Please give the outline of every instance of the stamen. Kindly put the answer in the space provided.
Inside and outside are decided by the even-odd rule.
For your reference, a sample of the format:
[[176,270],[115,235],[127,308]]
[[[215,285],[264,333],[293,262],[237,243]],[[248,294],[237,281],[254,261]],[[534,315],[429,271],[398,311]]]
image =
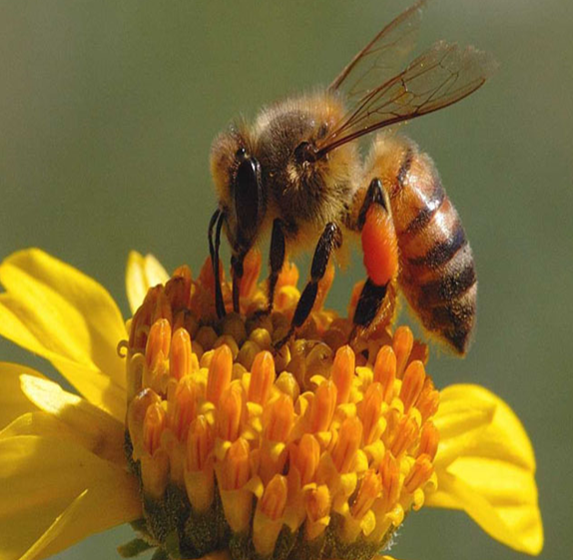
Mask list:
[[217,420],[217,435],[224,440],[233,442],[238,438],[241,428],[241,421],[243,410],[243,391],[240,385],[234,382],[224,391],[219,400]]
[[228,346],[223,345],[215,350],[209,368],[206,396],[207,400],[217,405],[222,394],[229,385],[232,377],[233,357],[231,351]]
[[439,433],[434,423],[430,421],[426,421],[422,429],[420,439],[420,444],[418,452],[419,456],[423,454],[428,455],[432,460],[434,459],[438,448],[439,440]]
[[191,290],[191,270],[186,266],[181,266],[175,270],[171,279],[165,284],[165,293],[173,310],[178,311],[178,310],[188,308],[190,302]]
[[374,369],[374,381],[380,383],[383,388],[383,397],[385,402],[389,403],[392,399],[394,388],[394,383],[396,376],[397,361],[395,353],[391,346],[386,345],[381,348],[378,353]]
[[408,327],[402,326],[396,329],[393,339],[393,348],[396,355],[397,365],[397,377],[401,378],[411,353],[413,347],[414,341],[413,335],[411,331]]
[[384,428],[380,424],[382,405],[384,401],[384,391],[383,386],[378,381],[369,386],[364,397],[360,410],[360,416],[363,426],[363,436],[365,444],[369,445],[379,438]]
[[170,427],[176,435],[179,441],[185,441],[187,438],[187,433],[190,425],[196,415],[196,408],[200,394],[200,390],[195,381],[188,376],[186,376],[179,381],[175,390],[173,411],[171,415]]
[[309,484],[314,478],[320,458],[320,446],[316,439],[310,434],[307,433],[302,436],[299,443],[291,448],[291,466],[296,469],[300,475],[302,486]]
[[160,359],[166,359],[169,355],[171,340],[171,327],[169,322],[166,318],[162,318],[155,321],[151,327],[147,341],[146,354],[146,360],[147,366],[151,368]]
[[282,471],[287,457],[287,452],[285,443],[289,436],[293,425],[294,409],[293,403],[289,395],[281,394],[276,400],[272,401],[264,411],[262,420],[263,428],[263,439],[260,451],[260,465],[259,474],[264,484],[267,483],[275,473]]
[[250,474],[249,453],[250,449],[247,440],[241,437],[232,444],[222,462],[220,472],[219,482],[224,490],[236,490],[240,489],[245,485],[249,478]]
[[146,388],[138,393],[129,404],[127,418],[128,429],[133,449],[133,460],[138,461],[145,450],[143,442],[144,440],[144,427],[147,411],[152,404],[159,404],[162,400],[153,390]]
[[403,416],[399,421],[396,427],[393,440],[389,447],[395,457],[399,457],[403,453],[410,447],[415,440],[418,432],[418,428],[416,422],[408,416]]
[[206,418],[200,415],[190,425],[188,433],[186,455],[186,465],[184,476],[185,486],[190,503],[197,512],[204,512],[212,505],[214,494],[214,481],[212,453],[214,444],[212,433]]
[[400,397],[404,405],[404,412],[407,413],[417,400],[422,390],[426,376],[423,364],[419,361],[413,361],[408,366],[404,374],[400,393]]
[[338,349],[332,367],[331,377],[337,389],[337,404],[345,403],[348,401],[355,371],[355,354],[351,347],[347,345]]
[[312,433],[326,431],[330,425],[335,410],[337,398],[337,389],[334,383],[330,380],[324,380],[316,391],[311,407],[310,416],[310,422],[309,431]]
[[437,412],[439,405],[439,392],[435,390],[431,378],[427,377],[425,381],[420,395],[416,404],[417,409],[420,411],[423,421],[433,416]]
[[170,375],[178,380],[187,375],[199,369],[198,359],[192,352],[191,340],[188,331],[183,328],[178,328],[173,335],[171,344],[170,363]]
[[294,412],[293,402],[289,396],[285,394],[281,394],[277,399],[273,401],[265,411],[263,415],[263,433],[265,438],[271,441],[278,441],[282,442],[286,441],[292,428]]
[[316,488],[309,491],[306,495],[306,500],[305,507],[308,519],[305,525],[305,536],[307,540],[311,542],[322,534],[330,522],[331,497],[327,485],[321,485]]
[[160,287],[157,293],[157,297],[155,307],[152,318],[153,323],[161,319],[166,319],[171,325],[172,321],[172,310],[170,302],[166,295],[163,287]]
[[143,445],[145,450],[149,455],[153,456],[159,447],[160,445],[161,436],[166,425],[166,416],[165,411],[159,402],[151,405],[147,408],[143,428]]
[[260,274],[262,262],[262,257],[261,253],[258,249],[254,248],[247,253],[243,264],[244,270],[243,277],[241,278],[240,289],[240,297],[249,299],[253,297],[257,282]]
[[253,543],[258,554],[262,556],[270,555],[273,551],[280,531],[282,529],[283,523],[281,519],[285,510],[287,499],[287,482],[285,477],[277,474],[272,479],[267,485],[261,498],[258,503],[253,522]]
[[287,482],[286,477],[276,474],[271,480],[266,487],[259,503],[260,511],[270,519],[275,520],[282,516],[286,507],[287,495]]
[[382,488],[382,481],[380,475],[373,470],[369,470],[365,474],[359,489],[358,494],[351,508],[351,513],[354,518],[361,519],[368,511],[381,492]]
[[335,466],[339,473],[345,473],[349,471],[351,467],[357,451],[359,447],[362,436],[362,424],[358,418],[354,417],[345,419],[340,429],[338,440],[332,454],[332,458]]
[[428,455],[423,454],[418,457],[414,465],[405,480],[404,486],[408,492],[412,493],[428,481],[433,472],[433,466],[432,461]]
[[247,440],[241,437],[232,444],[221,464],[218,473],[219,484],[221,489],[220,494],[226,519],[233,532],[240,533],[245,532],[250,522],[253,502],[251,492],[244,487],[250,476],[250,464],[249,459],[250,449]]
[[383,510],[387,512],[391,510],[398,499],[400,492],[400,472],[398,463],[390,453],[386,453],[380,469],[381,479],[383,490]]
[[252,365],[251,372],[251,377],[248,396],[249,400],[264,406],[269,396],[271,388],[276,376],[274,359],[271,353],[267,351],[263,351],[256,356]]
[[207,464],[210,455],[213,449],[213,438],[211,430],[205,416],[201,415],[196,418],[191,424],[188,431],[187,446],[187,470],[194,472],[204,470]]

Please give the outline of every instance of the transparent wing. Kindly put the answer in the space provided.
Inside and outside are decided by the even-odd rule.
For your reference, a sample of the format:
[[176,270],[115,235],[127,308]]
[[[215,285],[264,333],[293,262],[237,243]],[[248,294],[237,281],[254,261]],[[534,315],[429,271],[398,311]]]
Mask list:
[[359,98],[382,82],[394,76],[402,67],[405,59],[415,46],[418,36],[422,12],[427,0],[420,0],[401,14],[385,27],[358,53],[329,86],[329,90],[342,90],[348,99],[355,97]]
[[479,88],[494,71],[497,65],[491,56],[472,47],[461,48],[456,44],[440,41],[413,61],[401,72],[395,76],[382,82],[376,87],[366,90],[360,98],[351,100],[351,108],[345,116],[317,146],[318,155],[322,155],[343,144],[381,128],[427,114],[448,106],[464,98]]

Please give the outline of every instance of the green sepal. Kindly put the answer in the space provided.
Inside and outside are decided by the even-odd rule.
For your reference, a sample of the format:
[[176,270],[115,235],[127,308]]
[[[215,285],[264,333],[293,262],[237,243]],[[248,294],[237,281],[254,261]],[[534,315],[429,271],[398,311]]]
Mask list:
[[137,538],[123,545],[122,545],[117,548],[118,552],[122,558],[132,558],[148,550],[154,546],[143,539]]
[[169,554],[161,547],[159,547],[155,552],[153,555],[151,560],[170,560]]

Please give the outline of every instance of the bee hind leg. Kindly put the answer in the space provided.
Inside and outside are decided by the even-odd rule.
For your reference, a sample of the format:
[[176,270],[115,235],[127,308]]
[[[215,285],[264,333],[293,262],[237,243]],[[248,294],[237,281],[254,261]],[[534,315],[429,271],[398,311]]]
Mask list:
[[393,314],[395,294],[392,284],[398,273],[398,252],[396,235],[390,213],[390,209],[380,179],[374,178],[370,184],[358,215],[357,229],[361,232],[365,268],[368,276],[360,294],[353,317],[354,326],[350,337],[351,341],[356,337],[357,333],[362,332],[385,318],[380,315]]
[[333,222],[329,222],[323,231],[316,246],[311,266],[311,278],[307,283],[297,304],[287,335],[275,344],[275,350],[279,350],[291,337],[297,328],[301,327],[308,318],[315,303],[318,291],[318,284],[325,274],[329,260],[333,250],[340,247],[342,243],[342,232],[339,226]]

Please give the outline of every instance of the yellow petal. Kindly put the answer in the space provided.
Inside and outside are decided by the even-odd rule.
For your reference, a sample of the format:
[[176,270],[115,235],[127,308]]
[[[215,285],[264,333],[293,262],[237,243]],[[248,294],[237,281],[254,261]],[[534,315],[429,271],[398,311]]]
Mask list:
[[[536,467],[533,449],[526,432],[518,418],[504,401],[490,391],[478,385],[458,384],[445,388],[440,395],[440,407],[434,419],[440,434],[440,443],[435,463],[445,463],[444,456],[452,454],[451,448],[455,445],[454,452],[456,456],[466,455],[473,456],[477,454],[482,457],[488,457],[513,463],[527,470],[534,472]],[[458,436],[464,432],[472,432],[472,437],[467,439]]]
[[26,374],[42,378],[41,374],[30,368],[17,364],[4,362],[0,362],[0,430],[7,426],[11,422],[21,415],[30,412],[37,410],[37,408],[25,395],[21,390],[20,385],[20,374],[26,373]]
[[[440,409],[435,419],[437,428],[447,427],[443,435],[440,429],[440,444],[435,462],[438,485],[437,491],[427,496],[427,505],[464,510],[492,537],[515,549],[532,554],[538,554],[543,546],[543,529],[538,503],[537,487],[535,481],[535,459],[530,441],[517,416],[500,398],[484,388],[473,385],[456,385],[442,391]],[[471,413],[478,411],[474,418],[475,422],[467,422],[467,417],[460,413],[458,417],[463,425],[469,428],[470,435],[464,439],[456,428],[453,411],[465,409]],[[488,409],[492,411],[489,422],[484,421]],[[441,403],[448,403],[443,411]]]
[[[124,470],[67,441],[49,437],[27,436],[0,439],[0,560],[15,560],[32,547],[37,546],[29,558],[41,558],[55,553],[92,534],[138,518],[141,514],[137,480]],[[86,494],[65,513],[66,509],[87,490]]]
[[17,435],[33,435],[52,436],[71,440],[102,458],[122,466],[126,466],[124,447],[124,425],[77,395],[63,391],[59,385],[51,381],[27,375],[21,375],[22,392],[42,411],[32,412],[21,416],[0,433],[0,437],[11,437]]
[[164,284],[170,277],[158,260],[152,254],[147,254],[145,257],[136,251],[131,251],[128,257],[126,273],[126,289],[129,303],[132,314],[140,307],[149,288],[159,284]]
[[60,536],[66,527],[74,517],[81,515],[80,510],[82,504],[85,500],[89,490],[84,490],[56,519],[43,535],[21,556],[19,560],[31,560],[45,557],[48,555],[41,553]]
[[73,361],[86,365],[91,365],[108,375],[119,387],[125,387],[124,365],[117,353],[117,343],[127,337],[125,326],[117,305],[106,290],[95,281],[72,267],[37,249],[32,249],[14,253],[0,265],[0,281],[7,291],[2,300],[26,328],[17,330],[24,340],[20,340],[2,325],[0,333],[13,341],[26,347],[33,343]]
[[82,363],[61,354],[61,348],[53,349],[51,333],[36,331],[35,317],[30,317],[26,308],[7,294],[0,294],[0,334],[29,350],[49,360],[62,374],[84,397],[116,418],[121,420],[125,419],[126,401],[125,389],[113,381],[111,377],[99,370],[95,364],[81,357]]

